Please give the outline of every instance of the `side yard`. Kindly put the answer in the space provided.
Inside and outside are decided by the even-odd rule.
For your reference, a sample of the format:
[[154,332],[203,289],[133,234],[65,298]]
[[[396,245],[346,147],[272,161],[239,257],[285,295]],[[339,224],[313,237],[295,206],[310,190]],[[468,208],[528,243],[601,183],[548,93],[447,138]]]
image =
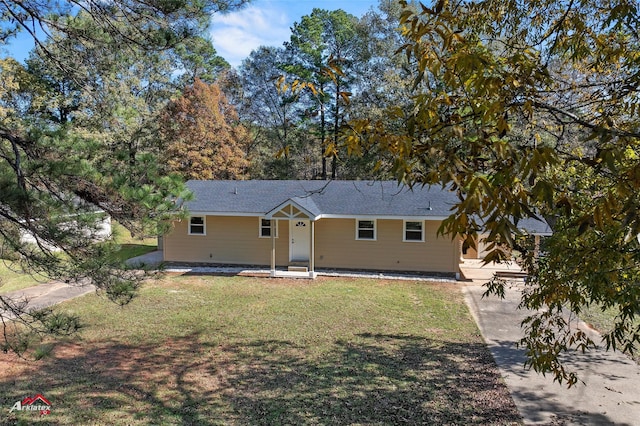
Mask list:
[[[37,285],[49,281],[47,277],[43,276],[32,276],[21,272],[19,265],[10,260],[0,258],[0,294],[6,293]],[[112,230],[116,242],[120,245],[120,249],[116,255],[119,260],[124,260],[151,252],[157,249],[157,240],[154,238],[140,239],[131,237],[130,233],[121,225],[112,221]]]
[[19,266],[10,260],[0,259],[0,294],[6,293],[37,285],[42,283],[48,281],[46,277],[36,277],[20,272]]
[[[0,354],[0,424],[27,422],[31,424],[185,424],[202,425],[227,424],[451,424],[504,425],[521,424],[520,417],[456,285],[419,282],[324,278],[314,281],[185,275],[168,277],[144,285],[141,296],[123,309],[93,294],[62,304],[57,308],[80,315],[86,326],[76,338],[52,344],[50,356],[37,361]],[[29,412],[7,413],[15,401],[40,393],[52,402],[51,414],[41,417]]]

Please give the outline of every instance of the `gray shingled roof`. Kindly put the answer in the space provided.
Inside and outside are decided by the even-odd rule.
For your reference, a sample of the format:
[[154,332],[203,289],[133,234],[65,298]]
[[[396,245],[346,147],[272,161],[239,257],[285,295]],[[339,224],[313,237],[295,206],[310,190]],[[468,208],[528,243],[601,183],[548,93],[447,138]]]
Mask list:
[[[457,200],[456,193],[439,187],[416,186],[412,189],[393,181],[323,181],[315,180],[309,181],[295,180],[193,181],[186,182],[188,187],[194,194],[194,199],[185,204],[188,210],[193,214],[226,215],[264,215],[286,202],[291,201],[318,217],[388,217],[443,218],[449,216],[451,207]],[[547,224],[533,219],[520,221],[520,226],[531,232],[540,233],[550,232]]]
[[517,225],[518,228],[526,230],[529,234],[552,235],[552,230],[546,221],[538,220],[534,218],[524,218],[526,219],[521,219]]
[[290,200],[318,216],[388,216],[411,217],[448,217],[450,208],[457,199],[453,192],[434,187],[415,187],[413,190],[394,181],[324,181],[248,180],[246,181],[188,181],[187,186],[194,194],[194,200],[186,203],[186,207],[194,214],[200,213],[219,214],[227,213],[246,214],[265,214],[281,204]]

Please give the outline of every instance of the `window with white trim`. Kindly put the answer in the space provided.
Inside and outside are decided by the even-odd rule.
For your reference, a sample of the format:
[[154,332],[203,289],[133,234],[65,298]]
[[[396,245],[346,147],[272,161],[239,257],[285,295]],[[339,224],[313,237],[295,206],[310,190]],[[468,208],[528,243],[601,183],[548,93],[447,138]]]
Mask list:
[[376,240],[376,220],[364,220],[356,219],[356,240]]
[[[272,220],[263,218],[259,218],[259,237],[262,238],[270,238],[271,236],[271,226]],[[278,235],[278,221],[275,221],[274,225],[275,231],[275,235],[274,235],[277,239]]]
[[189,222],[189,235],[206,235],[206,226],[205,217],[201,216],[191,216]]
[[404,221],[404,236],[403,241],[408,242],[424,242],[424,221]]

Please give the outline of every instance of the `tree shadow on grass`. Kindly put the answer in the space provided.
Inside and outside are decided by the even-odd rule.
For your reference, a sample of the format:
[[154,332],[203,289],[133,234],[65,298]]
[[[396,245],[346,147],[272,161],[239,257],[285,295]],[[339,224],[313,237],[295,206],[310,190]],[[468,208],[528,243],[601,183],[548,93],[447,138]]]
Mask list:
[[[580,382],[568,389],[565,383],[560,384],[554,381],[552,374],[546,377],[530,369],[525,367],[526,353],[523,348],[518,348],[515,342],[506,340],[492,342],[489,348],[494,358],[501,367],[506,377],[510,377],[513,395],[522,413],[529,423],[541,424],[551,418],[556,419],[550,424],[591,424],[595,425],[618,424],[625,424],[608,416],[602,398],[606,398],[609,403],[614,403],[628,411],[639,405],[637,398],[632,394],[613,391],[619,381],[632,382],[637,370],[632,360],[622,358],[620,354],[604,351],[604,349],[587,351],[583,353],[577,350],[565,353],[561,358],[570,371],[577,371],[579,380],[585,380],[585,383]],[[631,370],[621,369],[623,364],[629,365]],[[620,375],[620,371],[630,373]],[[617,368],[609,369],[609,365]]]
[[503,424],[516,424],[520,418],[506,389],[502,385],[483,344],[465,344],[436,341],[411,336],[364,334],[355,342],[338,341],[330,354],[313,362],[297,358],[258,361],[250,373],[235,376],[235,384],[237,391],[231,399],[246,424]]
[[0,405],[6,415],[13,402],[40,392],[52,402],[52,414],[41,418],[32,413],[13,413],[3,421],[5,425],[27,420],[32,424],[169,424],[196,425],[233,424],[267,425],[278,424],[518,424],[520,418],[485,346],[479,343],[455,343],[403,335],[360,334],[347,341],[336,341],[330,348],[321,351],[298,346],[285,341],[237,341],[227,344],[203,343],[197,334],[151,346],[127,345],[115,342],[98,345],[71,344],[57,348],[55,356],[30,367],[19,377],[0,380]]

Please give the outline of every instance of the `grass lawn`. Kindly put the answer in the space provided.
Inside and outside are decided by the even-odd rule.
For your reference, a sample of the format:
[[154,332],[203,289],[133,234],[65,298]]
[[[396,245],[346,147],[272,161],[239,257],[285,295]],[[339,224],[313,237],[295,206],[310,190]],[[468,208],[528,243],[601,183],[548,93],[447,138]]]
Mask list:
[[[141,239],[131,237],[130,233],[121,225],[112,221],[112,230],[116,241],[120,246],[120,250],[113,255],[119,260],[124,260],[151,252],[157,250],[157,240],[154,238]],[[40,276],[36,277],[26,274],[18,272],[11,261],[0,259],[0,294],[25,288],[34,286],[47,281],[46,277]]]
[[586,307],[581,313],[581,319],[592,326],[592,327],[605,333],[610,332],[613,328],[616,313],[614,309],[603,310],[597,306],[592,306],[590,307]]
[[[139,297],[123,309],[93,294],[62,304],[57,308],[78,314],[87,325],[76,338],[55,344],[50,356],[37,361],[15,359],[14,355],[0,355],[0,423],[10,423],[72,425],[82,424],[103,425],[253,425],[350,424],[373,425],[404,424],[455,425],[520,424],[519,415],[456,285],[377,280],[322,278],[315,281],[208,276],[171,276],[145,284]],[[41,417],[30,412],[7,413],[16,400],[41,393],[52,402],[51,415]]]
[[0,294],[25,288],[34,286],[47,281],[45,277],[40,276],[38,277],[34,277],[28,274],[19,272],[19,267],[12,262],[4,259],[0,259]]
[[[609,333],[614,329],[615,320],[617,313],[616,309],[611,308],[603,311],[598,305],[593,305],[584,309],[580,316],[581,319],[595,329],[602,333],[602,334]],[[636,363],[640,364],[640,352],[635,352],[631,355],[629,355]],[[600,341],[596,341],[595,344],[600,344]],[[638,325],[638,320],[634,323]]]
[[120,246],[120,250],[115,253],[117,259],[124,261],[125,260],[151,252],[157,249],[157,238],[144,238],[146,239],[132,237],[129,231],[117,222],[112,221],[112,232],[116,241]]

